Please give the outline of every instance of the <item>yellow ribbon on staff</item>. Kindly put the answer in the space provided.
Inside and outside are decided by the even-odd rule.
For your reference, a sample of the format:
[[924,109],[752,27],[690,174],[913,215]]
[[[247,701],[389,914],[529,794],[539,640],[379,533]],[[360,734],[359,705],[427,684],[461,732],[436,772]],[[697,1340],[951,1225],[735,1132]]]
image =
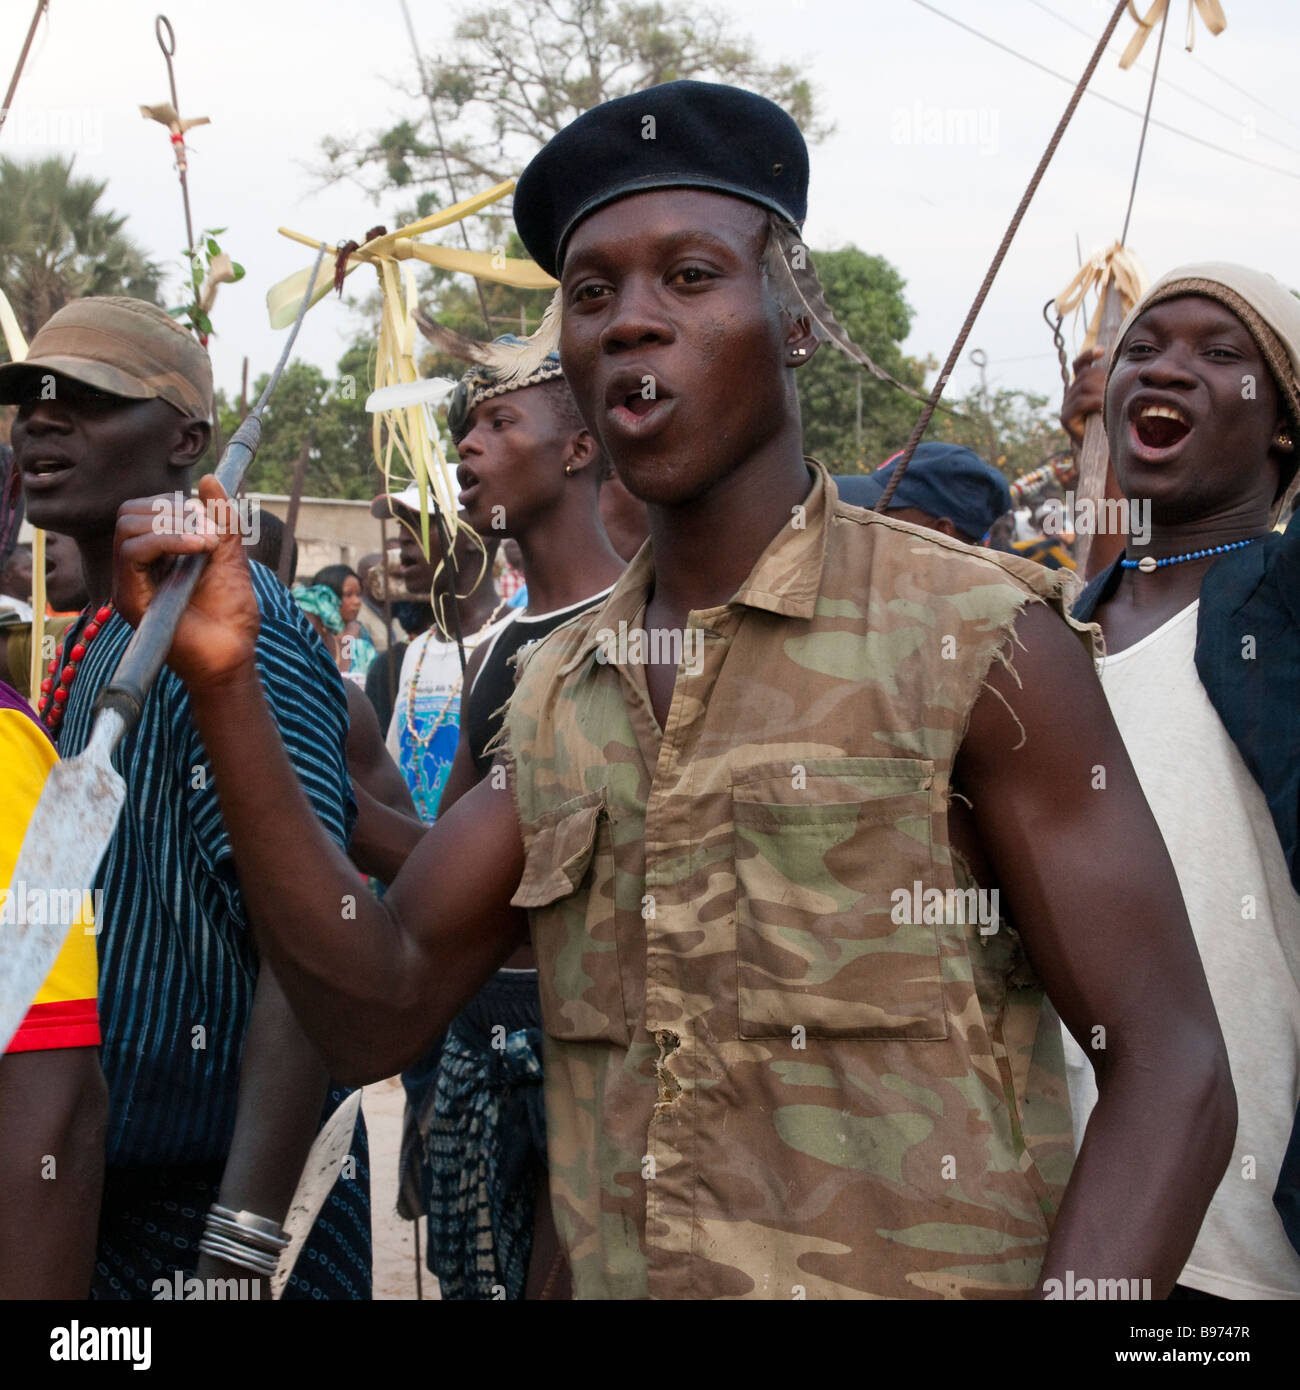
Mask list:
[[1094,345],[1099,330],[1104,288],[1112,278],[1120,295],[1125,316],[1145,291],[1149,278],[1135,256],[1116,241],[1108,249],[1095,251],[1084,263],[1055,300],[1056,311],[1061,318],[1080,306],[1086,294],[1096,291],[1097,303],[1092,315],[1081,351],[1085,351]]
[[[554,289],[557,282],[531,260],[506,257],[503,252],[476,252],[420,243],[414,238],[460,221],[511,194],[516,181],[509,179],[395,231],[374,237],[351,252],[343,273],[350,274],[362,263],[375,267],[382,296],[380,328],[374,356],[374,393],[366,405],[374,412],[372,448],[387,491],[400,491],[406,478],[419,485],[422,539],[428,554],[431,495],[453,539],[458,530],[457,491],[432,412],[439,387],[435,381],[421,386],[416,361],[417,262],[523,289]],[[314,305],[334,288],[337,248],[329,245],[318,272],[311,266],[274,284],[266,295],[271,327],[285,327],[295,319],[304,295]],[[321,240],[281,227],[280,235],[316,248]],[[455,383],[445,383],[448,395]]]
[[[1145,17],[1139,17],[1134,0],[1128,0],[1128,11],[1138,25],[1138,30],[1133,36],[1120,59],[1119,67],[1126,70],[1136,61],[1148,37],[1163,17],[1170,0],[1155,0]],[[1199,14],[1211,35],[1216,36],[1226,29],[1226,18],[1218,0],[1189,0],[1185,47],[1186,51],[1191,52],[1194,46],[1194,12]]]

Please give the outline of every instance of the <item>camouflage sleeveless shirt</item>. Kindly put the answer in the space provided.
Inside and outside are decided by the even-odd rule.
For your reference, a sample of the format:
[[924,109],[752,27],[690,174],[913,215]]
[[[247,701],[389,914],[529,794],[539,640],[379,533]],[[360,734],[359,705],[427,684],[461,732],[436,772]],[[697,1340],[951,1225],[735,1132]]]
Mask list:
[[[728,605],[692,613],[685,634],[642,632],[653,562],[644,548],[603,605],[559,629],[527,654],[507,718],[506,753],[527,855],[514,904],[529,910],[545,1023],[545,1088],[552,1201],[579,1297],[1008,1297],[1032,1292],[1073,1152],[1059,1034],[1014,933],[949,852],[947,817],[954,757],[991,662],[1006,657],[1016,616],[1028,602],[1061,603],[1059,578],[1026,561],[981,550],[839,502],[830,477],[816,464],[811,491]],[[678,674],[664,730],[654,720],[641,663],[653,642],[678,643]]]

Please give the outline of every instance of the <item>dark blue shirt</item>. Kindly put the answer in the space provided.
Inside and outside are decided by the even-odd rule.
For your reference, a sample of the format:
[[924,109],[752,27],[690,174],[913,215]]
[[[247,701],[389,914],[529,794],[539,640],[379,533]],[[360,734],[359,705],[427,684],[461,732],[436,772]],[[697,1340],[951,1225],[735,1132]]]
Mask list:
[[[111,1093],[107,1155],[109,1166],[156,1166],[224,1162],[233,1136],[242,1052],[257,977],[257,960],[210,765],[191,717],[188,696],[181,681],[165,667],[148,695],[141,721],[117,749],[112,761],[126,782],[126,801],[95,886],[103,890],[98,946],[104,1070]],[[298,779],[329,837],[345,847],[355,812],[345,758],[348,717],[341,679],[331,658],[288,594],[269,571],[254,563],[252,570],[261,619],[256,660],[266,697]],[[133,630],[115,613],[88,647],[73,683],[58,742],[64,759],[81,751],[89,739],[95,699],[115,669]]]

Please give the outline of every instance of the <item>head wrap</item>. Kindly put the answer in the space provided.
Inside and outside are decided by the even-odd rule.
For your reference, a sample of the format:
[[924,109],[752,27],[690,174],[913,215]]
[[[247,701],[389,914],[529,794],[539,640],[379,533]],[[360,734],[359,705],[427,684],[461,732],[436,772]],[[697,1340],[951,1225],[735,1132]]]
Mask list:
[[622,197],[660,188],[699,188],[741,198],[773,211],[789,223],[802,224],[807,212],[808,156],[803,134],[789,115],[769,99],[737,87],[694,81],[675,81],[633,93],[589,109],[551,139],[522,172],[515,189],[513,207],[515,223],[528,252],[551,276],[560,277],[567,241],[578,223],[592,212]]
[[475,362],[459,381],[448,404],[447,425],[453,442],[458,444],[468,431],[470,414],[482,401],[559,378],[563,375],[558,352],[550,352],[534,365],[521,372],[514,369],[527,345],[525,340],[513,334],[505,334],[482,346],[484,360]]
[[188,417],[211,419],[213,408],[213,385],[210,358],[194,336],[162,309],[141,300],[124,297],[89,297],[72,301],[56,312],[35,334],[25,361],[0,365],[0,403],[19,403],[41,388],[42,379],[50,374],[61,375],[108,394],[129,399],[160,398]]
[[[1158,303],[1189,295],[1205,296],[1223,305],[1241,321],[1254,340],[1272,375],[1283,407],[1291,421],[1296,445],[1300,448],[1300,299],[1272,276],[1249,267],[1225,262],[1206,262],[1177,267],[1153,283],[1124,320],[1113,344],[1107,378],[1108,387],[1124,337],[1141,314]],[[1295,492],[1297,478],[1286,489],[1279,505]]]
[[321,584],[308,586],[295,585],[291,591],[291,595],[302,611],[320,619],[328,631],[335,633],[341,633],[343,629],[339,597],[326,585]]
[[[962,535],[977,541],[984,537],[998,518],[1013,508],[1009,485],[1004,476],[967,447],[927,441],[919,445],[890,502],[889,510],[913,508],[937,519],[948,518]],[[868,508],[875,507],[897,464],[894,458],[870,475],[853,475],[835,479],[841,499]]]
[[1274,378],[1283,405],[1295,425],[1300,430],[1300,299],[1269,274],[1231,263],[1199,263],[1176,268],[1153,283],[1124,320],[1112,350],[1108,374],[1114,370],[1122,340],[1137,318],[1153,305],[1186,295],[1198,295],[1218,301],[1238,317],[1254,339]]

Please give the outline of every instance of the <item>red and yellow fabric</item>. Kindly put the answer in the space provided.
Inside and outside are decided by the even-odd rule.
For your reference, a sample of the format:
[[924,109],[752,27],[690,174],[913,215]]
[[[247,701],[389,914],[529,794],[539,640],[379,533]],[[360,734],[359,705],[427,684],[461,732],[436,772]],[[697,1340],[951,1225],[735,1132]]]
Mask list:
[[[97,1001],[98,969],[93,923],[88,906],[72,924],[58,958],[9,1045],[8,1053],[75,1047],[99,1046],[101,1040]],[[26,891],[11,880],[28,822],[58,755],[25,701],[7,684],[0,680],[0,766],[3,770],[4,799],[0,819],[0,885],[8,885],[8,891]],[[18,910],[6,903],[6,911]]]

